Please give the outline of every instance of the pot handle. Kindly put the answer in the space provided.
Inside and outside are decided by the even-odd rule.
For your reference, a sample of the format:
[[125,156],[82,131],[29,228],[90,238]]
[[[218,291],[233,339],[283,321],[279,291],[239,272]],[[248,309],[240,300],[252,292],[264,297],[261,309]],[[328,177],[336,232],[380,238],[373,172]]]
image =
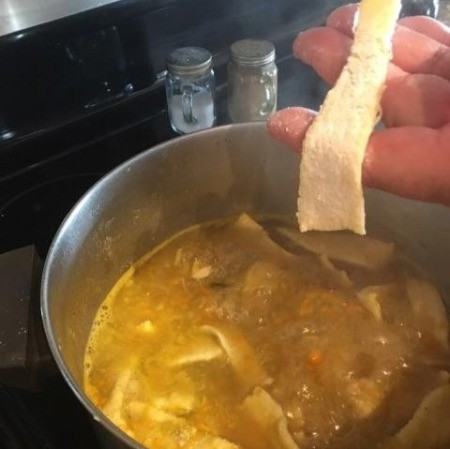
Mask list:
[[182,94],[182,108],[183,116],[185,123],[190,125],[194,125],[199,121],[195,115],[194,110],[193,100],[194,92],[190,89],[185,89]]
[[261,117],[266,117],[272,114],[276,110],[277,96],[277,88],[275,82],[272,77],[263,74],[260,78],[260,84],[262,84],[264,88],[265,100],[261,107],[259,113]]

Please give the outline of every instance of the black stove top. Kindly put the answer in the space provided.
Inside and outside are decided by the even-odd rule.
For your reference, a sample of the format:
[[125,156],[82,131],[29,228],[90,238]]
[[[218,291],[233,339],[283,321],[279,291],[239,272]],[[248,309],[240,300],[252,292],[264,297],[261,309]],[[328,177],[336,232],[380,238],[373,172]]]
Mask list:
[[[81,137],[71,130],[63,128],[43,139],[22,142],[19,148],[11,148],[10,152],[15,154],[14,158],[4,154],[0,164],[0,253],[31,244],[35,245],[40,256],[44,259],[50,243],[62,220],[82,194],[102,176],[125,160],[155,145],[177,136],[170,127],[165,102],[165,96],[162,83],[159,89],[120,104],[113,109],[105,111],[90,120],[99,126],[109,128],[101,138],[90,139],[90,129],[78,131]],[[279,74],[279,108],[299,103],[312,108],[317,108],[327,88],[310,69],[288,55],[278,62]],[[226,108],[226,84],[217,88],[217,104],[218,126],[229,123]],[[22,156],[23,166],[17,163],[17,154]],[[65,148],[63,152],[54,151],[59,146]],[[71,140],[70,147],[66,140]],[[128,121],[123,122],[124,115]]]
[[37,392],[33,392],[6,386],[0,384],[0,448],[8,449],[93,449],[98,447],[94,434],[87,416],[81,404],[76,400],[61,376],[55,376],[47,387]]
[[[170,128],[164,107],[150,114],[128,114],[128,124],[113,128],[114,115],[118,116],[128,109],[136,110],[155,96],[154,92],[147,98],[139,98],[131,105],[122,105],[108,114],[109,123],[98,117],[92,119],[111,127],[100,139],[89,139],[89,128],[78,143],[76,133],[61,130],[45,138],[23,143],[19,149],[24,161],[29,157],[31,163],[23,163],[21,169],[7,171],[6,164],[17,167],[17,159],[4,157],[0,170],[5,170],[0,175],[0,289],[10,293],[0,301],[0,403],[0,449],[99,449],[91,424],[91,420],[51,361],[43,333],[39,310],[39,289],[42,266],[55,233],[66,215],[82,195],[101,177],[120,163],[149,147],[175,136]],[[14,309],[13,320],[21,320],[22,327],[14,328],[10,316]],[[23,272],[31,263],[35,267],[24,277]],[[39,334],[40,348],[37,347],[35,334]],[[65,140],[71,138],[74,142],[68,147]],[[59,144],[66,151],[56,152]],[[27,307],[18,307],[26,301]],[[33,152],[42,154],[38,159]],[[161,97],[163,92],[155,92]]]

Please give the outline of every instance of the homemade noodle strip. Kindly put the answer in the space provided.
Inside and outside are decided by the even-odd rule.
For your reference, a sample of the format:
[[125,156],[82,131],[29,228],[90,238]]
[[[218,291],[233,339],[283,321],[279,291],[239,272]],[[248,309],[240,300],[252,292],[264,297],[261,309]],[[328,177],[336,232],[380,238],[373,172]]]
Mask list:
[[391,54],[391,42],[401,5],[401,0],[362,0],[359,6],[359,20],[349,58],[334,88],[329,91],[318,115],[309,129],[303,143],[298,202],[298,218],[300,231],[317,230],[324,231],[348,229],[360,234],[365,234],[365,219],[363,191],[361,182],[362,164],[367,143],[380,114],[379,105],[384,86]]
[[399,447],[407,449],[417,449],[440,448],[448,447],[446,443],[450,440],[450,427],[448,424],[448,417],[450,413],[450,385],[446,385],[435,389],[428,394],[423,400],[411,419],[400,431],[394,438],[390,447]]

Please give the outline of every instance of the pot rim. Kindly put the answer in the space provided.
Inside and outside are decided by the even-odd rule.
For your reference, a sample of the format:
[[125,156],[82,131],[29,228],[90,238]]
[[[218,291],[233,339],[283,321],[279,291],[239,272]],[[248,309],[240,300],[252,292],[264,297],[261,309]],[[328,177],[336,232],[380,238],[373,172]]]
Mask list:
[[90,399],[85,392],[82,385],[77,382],[68,367],[53,331],[52,319],[50,315],[49,296],[52,269],[56,258],[61,246],[60,242],[67,231],[72,225],[73,221],[90,197],[103,188],[108,182],[122,173],[126,173],[133,165],[138,164],[140,160],[147,158],[150,153],[162,151],[166,151],[172,146],[182,141],[196,140],[206,134],[225,134],[231,129],[240,128],[254,130],[265,129],[265,122],[250,122],[246,123],[232,124],[218,126],[193,133],[176,137],[149,148],[126,160],[107,173],[89,188],[68,212],[57,231],[52,241],[45,261],[41,280],[40,297],[40,308],[45,334],[53,357],[65,381],[77,398],[92,417],[116,437],[128,445],[136,448],[145,449],[143,445],[128,435],[111,421]]

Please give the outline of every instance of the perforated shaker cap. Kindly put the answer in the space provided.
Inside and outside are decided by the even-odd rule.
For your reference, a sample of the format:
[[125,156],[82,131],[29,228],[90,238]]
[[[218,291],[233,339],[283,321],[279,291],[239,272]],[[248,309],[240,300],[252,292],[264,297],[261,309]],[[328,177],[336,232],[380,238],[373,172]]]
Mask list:
[[231,45],[231,58],[240,64],[256,66],[266,64],[275,60],[275,46],[270,42],[265,40],[249,39],[245,39],[236,42]]
[[212,61],[212,54],[207,50],[200,47],[183,47],[172,51],[166,58],[166,62],[168,70],[173,73],[179,75],[199,75],[207,71],[211,67]]

